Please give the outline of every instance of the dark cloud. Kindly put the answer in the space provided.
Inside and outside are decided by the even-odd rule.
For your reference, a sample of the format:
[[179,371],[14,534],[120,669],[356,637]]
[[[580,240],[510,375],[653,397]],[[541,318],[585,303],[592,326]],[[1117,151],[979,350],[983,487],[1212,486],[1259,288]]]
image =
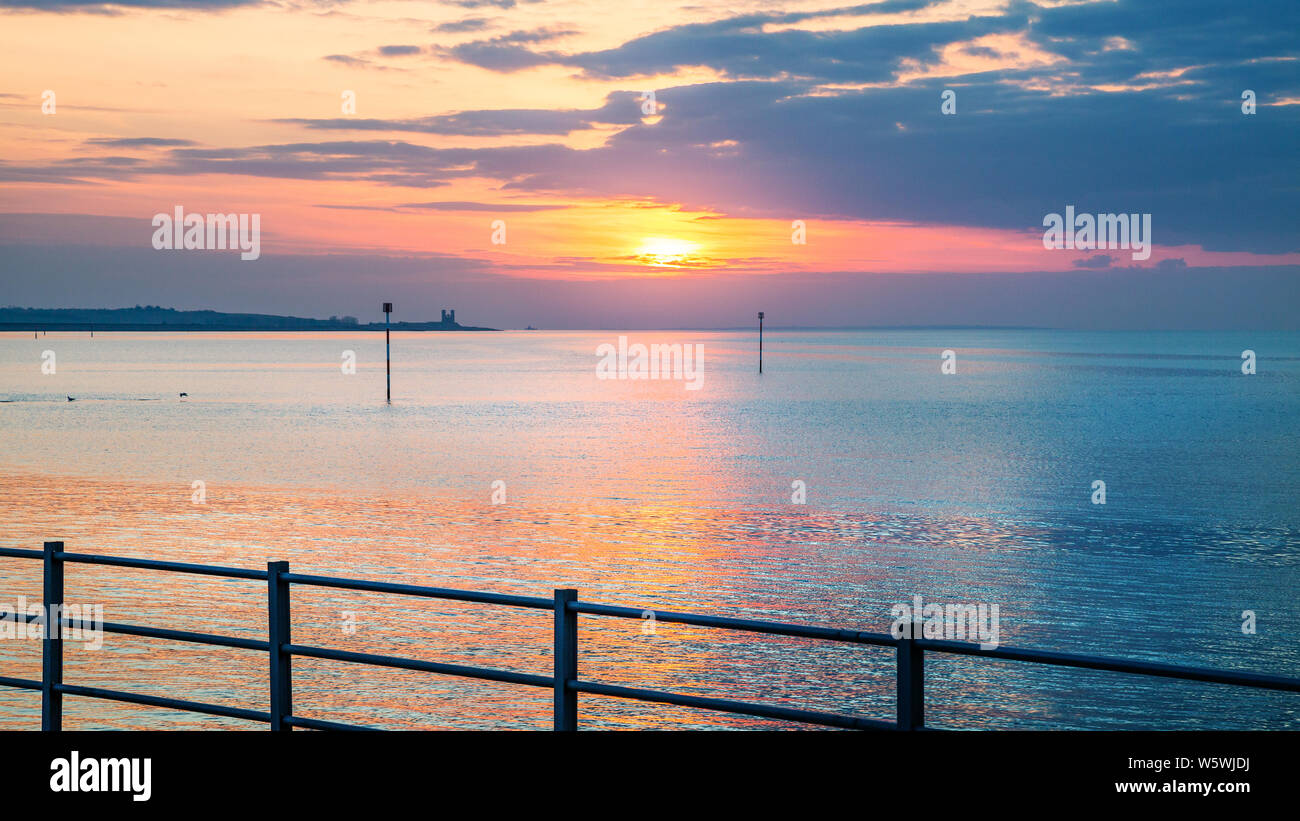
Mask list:
[[882,9],[870,5],[825,11],[785,14],[753,14],[706,23],[682,25],[636,38],[612,49],[568,55],[553,51],[539,52],[529,47],[536,41],[503,37],[461,44],[442,51],[450,58],[495,71],[510,72],[545,64],[572,66],[599,77],[624,77],[671,72],[684,67],[706,66],[737,78],[805,77],[848,82],[877,82],[891,79],[900,60],[907,58],[920,61],[933,58],[936,46],[993,33],[1021,30],[1028,22],[1024,14],[1011,14],[1001,17],[972,17],[965,21],[874,26],[852,30],[815,32],[802,30],[764,31],[763,26],[847,13],[870,14]]
[[491,25],[491,19],[482,17],[470,17],[459,20],[443,23],[433,27],[431,31],[437,33],[462,33],[483,30]]
[[533,3],[542,2],[542,0],[439,0],[445,5],[450,5],[468,9],[475,9],[492,7],[505,10],[511,9],[517,6],[520,2],[525,3]]
[[1032,9],[1033,24],[1028,32],[1031,41],[1078,62],[1108,62],[1115,53],[1103,51],[1107,40],[1120,36],[1132,42],[1145,67],[1157,69],[1236,60],[1248,61],[1294,50],[1300,25],[1300,5],[1286,0],[1259,0],[1250,4],[1225,0],[1120,0],[1111,2],[1043,8],[1024,3],[1023,8]]
[[[483,61],[492,62],[492,52],[500,52],[507,61],[514,59],[515,53],[513,47],[525,44],[538,44],[578,33],[574,30],[546,27],[538,29],[516,31],[487,40],[466,44],[464,48],[482,55]],[[384,58],[414,56],[425,52],[424,48],[414,45],[385,45],[377,48],[369,55],[357,55],[341,60],[356,65],[373,65],[370,56]],[[455,50],[439,47],[432,47],[431,51],[435,54],[445,56]],[[324,59],[340,60],[341,55],[331,55]]]
[[526,46],[514,43],[500,43],[489,40],[476,41],[438,50],[439,54],[468,64],[499,72],[512,72],[528,68],[557,63],[564,63],[566,59],[556,54],[538,54]]
[[369,61],[364,59],[342,54],[326,55],[322,59],[347,65],[360,67],[369,65]]
[[1109,268],[1115,260],[1111,255],[1095,255],[1084,259],[1074,260],[1073,265],[1078,268],[1095,269]]
[[500,43],[514,43],[519,44],[548,42],[580,33],[576,30],[557,27],[543,27],[538,29],[514,31],[492,39],[487,42]]
[[556,53],[536,53],[529,47],[579,33],[575,30],[556,27],[544,27],[539,29],[515,31],[485,40],[478,40],[447,48],[436,48],[437,53],[447,58],[500,72],[511,72],[531,67],[553,63],[565,63],[568,59]]

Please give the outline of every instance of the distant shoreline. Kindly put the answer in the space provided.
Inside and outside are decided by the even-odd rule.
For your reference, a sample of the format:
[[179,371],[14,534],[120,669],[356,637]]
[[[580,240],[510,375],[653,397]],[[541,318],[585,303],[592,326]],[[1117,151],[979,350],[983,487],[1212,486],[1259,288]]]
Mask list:
[[[165,332],[172,331],[195,332],[362,332],[371,333],[386,329],[383,324],[373,323],[365,325],[339,326],[284,327],[260,325],[147,324],[118,323],[112,324],[80,323],[45,324],[40,323],[0,323],[0,332],[84,332],[88,331],[111,332]],[[499,332],[502,329],[458,325],[451,327],[436,322],[432,323],[395,323],[389,326],[392,331]]]
[[276,331],[373,331],[386,329],[409,331],[497,331],[493,328],[461,325],[455,321],[454,311],[443,311],[442,321],[381,323],[377,322],[361,323],[354,317],[333,317],[322,319],[266,314],[226,313],[208,310],[184,311],[156,306],[137,306],[133,308],[106,309],[57,308],[51,309],[8,307],[0,309],[0,331],[135,331],[220,331],[243,332]]

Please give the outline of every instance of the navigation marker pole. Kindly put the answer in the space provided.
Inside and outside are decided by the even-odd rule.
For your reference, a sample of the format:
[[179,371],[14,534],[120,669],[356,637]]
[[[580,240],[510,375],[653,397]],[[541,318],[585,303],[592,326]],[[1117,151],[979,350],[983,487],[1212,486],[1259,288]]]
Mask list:
[[758,312],[759,326],[759,373],[762,374],[762,352],[763,348],[762,337],[762,325],[764,317],[764,312]]
[[387,403],[391,405],[391,370],[390,347],[390,315],[392,311],[392,303],[386,302],[382,304],[385,315],[386,368],[386,395]]

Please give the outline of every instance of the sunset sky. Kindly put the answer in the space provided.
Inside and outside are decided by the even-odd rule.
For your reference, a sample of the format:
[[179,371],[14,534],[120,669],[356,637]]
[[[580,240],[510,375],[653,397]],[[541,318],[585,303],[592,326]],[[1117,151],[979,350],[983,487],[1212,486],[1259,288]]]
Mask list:
[[[396,319],[423,320],[455,307],[462,322],[501,327],[736,327],[766,309],[776,325],[1012,324],[1093,327],[1297,327],[1300,194],[1300,7],[1292,0],[1247,3],[1194,0],[1063,2],[884,0],[880,2],[595,2],[591,0],[444,0],[440,2],[243,2],[239,0],[138,0],[104,5],[73,0],[0,0],[0,304],[51,307],[165,306],[376,319],[381,298],[397,302]],[[247,263],[227,251],[154,251],[150,218],[180,205],[190,212],[261,214],[262,258]],[[1045,250],[1042,218],[1070,206],[1087,213],[1151,213],[1155,250],[1138,263],[1125,251]],[[956,114],[941,113],[943,91],[955,91]],[[793,221],[804,221],[807,244],[792,243]],[[1256,113],[1242,113],[1244,90],[1254,91]],[[54,113],[41,113],[44,91],[54,91]],[[505,244],[492,243],[496,220],[504,221]]]

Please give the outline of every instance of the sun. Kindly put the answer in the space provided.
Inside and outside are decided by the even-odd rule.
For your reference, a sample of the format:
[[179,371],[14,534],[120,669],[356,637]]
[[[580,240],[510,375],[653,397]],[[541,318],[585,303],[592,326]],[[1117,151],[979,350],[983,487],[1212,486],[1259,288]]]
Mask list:
[[634,257],[643,264],[664,267],[687,267],[697,263],[696,253],[700,247],[699,243],[680,239],[664,237],[647,237],[634,253]]

